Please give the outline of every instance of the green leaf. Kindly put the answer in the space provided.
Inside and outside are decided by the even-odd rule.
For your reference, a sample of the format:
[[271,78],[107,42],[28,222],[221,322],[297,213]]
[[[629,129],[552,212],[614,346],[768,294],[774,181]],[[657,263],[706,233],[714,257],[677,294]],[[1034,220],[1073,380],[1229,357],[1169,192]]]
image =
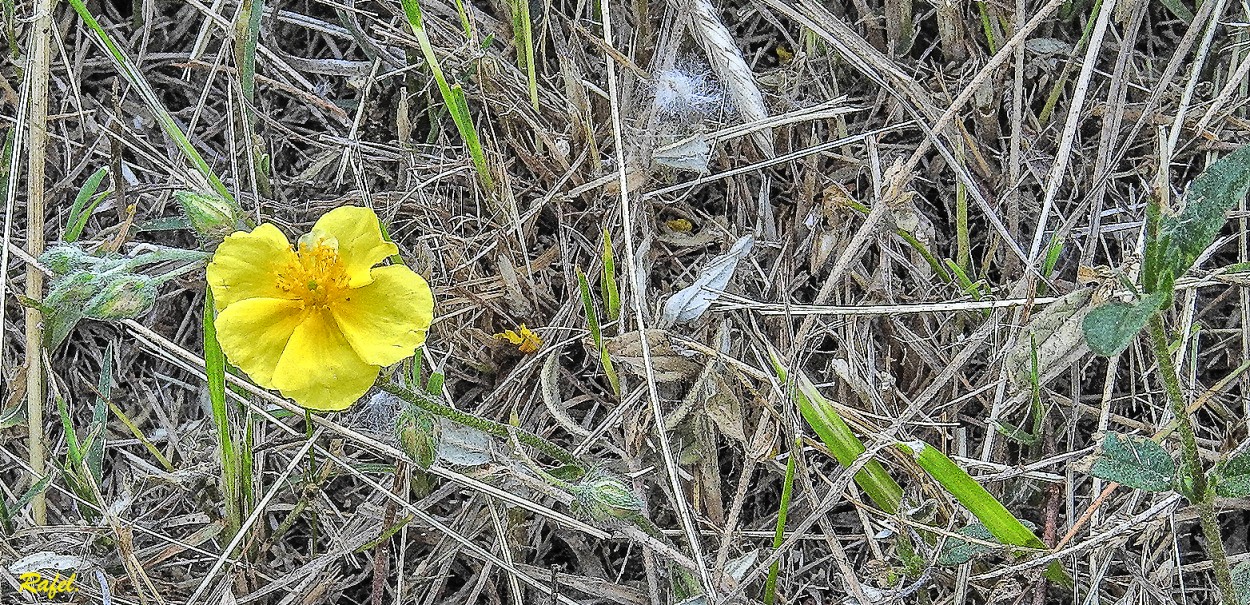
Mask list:
[[102,167],[91,175],[79,190],[69,212],[63,241],[70,243],[75,242],[80,236],[89,218],[94,210],[107,194],[96,195],[97,189],[108,171],[107,167]]
[[1233,600],[1234,605],[1250,605],[1250,561],[1239,563],[1232,571],[1232,582],[1234,587],[1235,593]]
[[[1025,523],[1014,516],[978,482],[940,451],[923,441],[899,442],[898,446],[910,452],[918,465],[937,481],[982,523],[994,538],[1008,545],[1047,550],[1046,546]],[[1044,577],[1070,589],[1075,585],[1059,561],[1053,561],[1044,572]]]
[[1173,490],[1176,471],[1176,466],[1169,453],[1160,445],[1152,440],[1141,437],[1125,436],[1111,432],[1106,435],[1096,456],[1090,472],[1094,476],[1130,487],[1152,492]]
[[0,409],[0,429],[6,429],[24,423],[26,418],[26,407],[20,399],[8,408]]
[[226,377],[227,369],[225,357],[217,338],[215,326],[215,307],[211,290],[205,292],[202,316],[202,328],[206,378],[213,419],[216,428],[221,466],[229,535],[233,536],[240,528],[244,515],[240,503],[240,466],[231,432],[226,397]]
[[19,511],[28,505],[39,495],[46,491],[53,479],[54,473],[48,472],[44,477],[29,487],[18,500],[13,508]]
[[1146,279],[1143,283],[1147,292],[1170,291],[1175,279],[1189,270],[1202,252],[1213,243],[1226,221],[1226,213],[1238,204],[1250,189],[1250,145],[1246,145],[1216,161],[1190,183],[1185,199],[1183,210],[1176,215],[1161,215],[1157,234],[1152,240],[1154,254],[1147,254],[1143,274]]
[[[994,548],[984,544],[948,537],[937,559],[937,564],[944,566],[954,566],[968,562],[978,555],[992,551]],[[956,533],[981,541],[998,543],[998,541],[982,523],[975,523],[959,529]]]
[[1212,474],[1211,480],[1218,496],[1230,498],[1239,498],[1250,497],[1250,451],[1233,457],[1218,465]]
[[1125,350],[1153,314],[1167,299],[1167,292],[1156,292],[1131,304],[1116,302],[1103,305],[1094,309],[1085,317],[1082,326],[1086,341],[1091,350],[1100,355],[1108,357],[1116,355]]

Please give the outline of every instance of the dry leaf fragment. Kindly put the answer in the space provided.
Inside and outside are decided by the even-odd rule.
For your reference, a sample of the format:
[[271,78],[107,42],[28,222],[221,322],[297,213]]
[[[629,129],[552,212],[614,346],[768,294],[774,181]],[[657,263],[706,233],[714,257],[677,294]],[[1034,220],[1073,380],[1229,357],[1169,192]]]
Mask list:
[[1045,375],[1050,368],[1074,351],[1086,349],[1082,326],[1085,317],[1096,305],[1090,303],[1095,289],[1082,288],[1054,301],[1035,314],[1030,322],[1022,331],[1014,346],[1007,354],[1004,360],[1011,383],[1020,389],[1029,388],[1032,365],[1032,348],[1035,341],[1037,349],[1037,363],[1039,375]]
[[[649,329],[645,331],[651,357],[651,363],[654,377],[657,382],[673,382],[689,378],[701,369],[701,365],[688,358],[688,354],[684,354],[675,345],[667,331],[659,329]],[[641,340],[637,330],[622,335],[607,339],[604,344],[612,360],[618,363],[635,375],[646,376]]]
[[653,160],[663,166],[705,174],[709,173],[708,166],[712,153],[712,146],[706,138],[701,135],[697,135],[657,149],[653,153]]
[[736,269],[738,262],[751,251],[754,241],[753,235],[747,235],[737,240],[728,253],[716,257],[706,265],[693,284],[677,292],[665,303],[663,318],[665,325],[690,322],[699,318],[722,293]]

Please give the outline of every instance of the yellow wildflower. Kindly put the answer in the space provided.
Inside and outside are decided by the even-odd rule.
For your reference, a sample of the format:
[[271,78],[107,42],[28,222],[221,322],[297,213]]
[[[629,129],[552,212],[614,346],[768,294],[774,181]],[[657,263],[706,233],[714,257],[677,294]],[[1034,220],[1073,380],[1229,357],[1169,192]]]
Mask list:
[[378,218],[371,209],[345,206],[324,214],[294,248],[276,226],[266,223],[249,232],[234,232],[219,246],[206,272],[218,313],[215,323],[218,339],[226,358],[262,387],[277,390],[307,409],[330,411],[348,408],[372,387],[381,369],[411,356],[424,339],[433,317],[433,299],[427,281],[404,265],[374,266],[398,252],[397,247],[383,239]]
[[521,324],[519,331],[507,330],[502,333],[495,334],[494,337],[499,339],[506,340],[512,344],[518,346],[518,350],[523,354],[532,354],[537,352],[542,345],[544,340],[525,326],[525,324]]

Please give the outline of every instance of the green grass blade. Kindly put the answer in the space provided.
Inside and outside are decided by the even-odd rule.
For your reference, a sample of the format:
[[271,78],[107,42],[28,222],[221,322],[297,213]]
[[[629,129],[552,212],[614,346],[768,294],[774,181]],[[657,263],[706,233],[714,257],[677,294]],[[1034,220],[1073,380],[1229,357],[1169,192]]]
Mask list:
[[174,466],[148,438],[136,424],[115,404],[109,401],[108,406],[112,412],[127,428],[130,432],[161,465],[166,471],[171,473],[175,472]]
[[1031,548],[1046,549],[1045,545],[978,482],[941,452],[929,444],[919,441],[898,443],[899,447],[912,454],[917,463],[987,527],[989,531],[1001,542],[1005,544]]
[[[1053,272],[1057,264],[1064,247],[1064,241],[1060,238],[1060,234],[1057,231],[1052,237],[1047,249],[1040,275],[1045,278],[1049,278]],[[1037,291],[1039,295],[1045,295],[1048,290],[1048,284],[1044,281],[1038,284]]]
[[600,360],[603,366],[604,371],[615,394],[619,398],[621,393],[618,375],[615,371],[606,347],[603,337],[598,316],[587,279],[579,267],[576,271],[579,284],[580,294],[592,339],[599,353]]
[[540,110],[536,72],[532,27],[532,22],[529,5],[529,0],[509,0],[508,5],[512,13],[514,40],[517,51],[517,58],[518,66],[527,74],[528,88],[531,105],[536,112]]
[[[774,550],[778,549],[784,541],[784,531],[792,495],[796,463],[796,459],[802,450],[800,439],[796,439],[793,449],[787,463],[779,506],[778,515],[772,546]],[[763,602],[767,605],[773,605],[776,598],[776,585],[780,569],[780,560],[776,560],[770,566],[764,589]]]
[[255,185],[262,196],[270,195],[269,168],[269,159],[255,138],[257,119],[254,106],[255,98],[256,55],[261,25],[261,18],[264,12],[264,0],[243,0],[240,10],[240,17],[236,25],[235,38],[235,58],[238,69],[241,90],[244,102],[240,104],[246,141],[247,155],[251,162]]
[[56,402],[58,412],[62,425],[64,431],[67,444],[67,457],[72,465],[76,466],[82,463],[84,458],[83,451],[71,418],[68,412],[66,401],[62,397],[57,397]]
[[[850,467],[866,449],[862,442],[857,438],[829,401],[825,399],[806,376],[800,371],[796,370],[794,384],[797,388],[795,395],[803,417],[842,466]],[[876,505],[886,512],[892,514],[896,513],[901,506],[903,490],[899,484],[891,478],[879,461],[871,460],[856,474],[854,480]],[[781,381],[788,384],[789,376],[778,353],[770,347],[770,358],[776,374]]]
[[12,523],[11,514],[4,498],[3,494],[0,494],[0,535],[8,536],[14,534],[14,527]]
[[429,67],[456,126],[469,151],[484,187],[488,190],[494,190],[494,182],[489,170],[481,143],[471,117],[463,91],[458,83],[453,86],[449,85],[443,72],[440,67],[432,45],[424,28],[421,9],[417,0],[401,0],[409,24],[420,45],[424,57]]
[[143,100],[148,109],[154,114],[167,136],[171,138],[189,162],[210,184],[214,190],[225,199],[237,210],[236,216],[245,216],[228,189],[190,142],[161,102],[157,94],[140,71],[111,39],[107,32],[93,16],[82,0],[67,0],[71,6],[87,26],[98,38],[114,61],[118,70],[134,88]]
[[108,171],[107,167],[102,167],[91,175],[79,190],[71,207],[67,221],[63,241],[70,243],[77,241],[85,227],[87,221],[98,205],[104,198],[106,194],[96,195],[99,186]]
[[97,386],[97,395],[93,410],[92,421],[84,450],[86,467],[99,485],[102,479],[102,470],[106,438],[106,425],[108,414],[108,404],[110,400],[113,383],[112,374],[112,357],[115,350],[111,341],[106,348],[103,358],[100,375]]
[[[977,481],[940,451],[923,441],[898,442],[899,447],[912,455],[918,465],[976,517],[994,537],[1004,544],[1042,550],[1049,550],[1045,544]],[[1072,586],[1072,580],[1056,560],[1046,569],[1045,576],[1049,579],[1066,586]]]
[[54,475],[52,472],[48,472],[43,478],[33,484],[21,495],[12,510],[20,511],[28,505],[38,496],[46,491],[52,482]]

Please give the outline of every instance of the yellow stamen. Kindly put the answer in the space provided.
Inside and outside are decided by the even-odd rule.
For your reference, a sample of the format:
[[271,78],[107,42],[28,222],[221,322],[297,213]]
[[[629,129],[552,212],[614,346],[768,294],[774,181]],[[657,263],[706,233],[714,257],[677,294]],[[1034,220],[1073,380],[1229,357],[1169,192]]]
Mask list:
[[337,242],[333,237],[313,231],[300,238],[295,258],[278,272],[278,286],[282,291],[293,294],[304,303],[304,307],[327,308],[341,298],[348,289],[349,280],[344,265],[339,256]]

